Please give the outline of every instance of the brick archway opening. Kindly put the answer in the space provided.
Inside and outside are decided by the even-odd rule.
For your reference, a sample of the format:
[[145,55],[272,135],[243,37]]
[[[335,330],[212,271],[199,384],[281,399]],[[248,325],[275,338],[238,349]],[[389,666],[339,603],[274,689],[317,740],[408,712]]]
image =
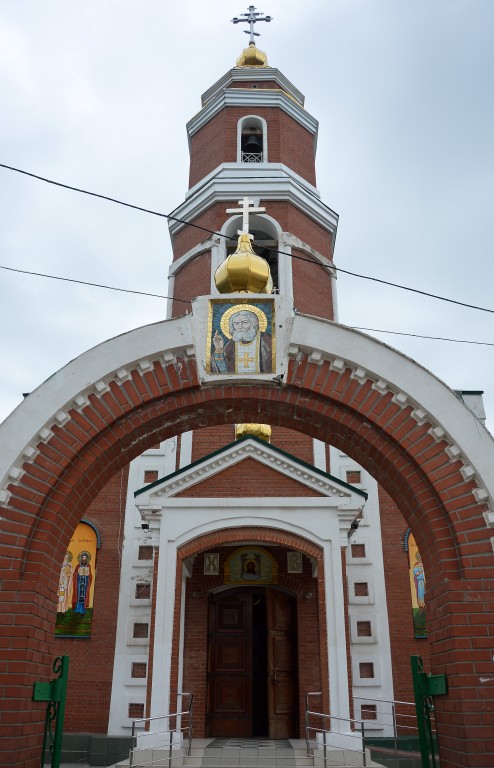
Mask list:
[[[494,706],[493,676],[482,673],[493,660],[488,640],[494,633],[492,602],[492,547],[485,517],[487,507],[474,478],[442,431],[407,404],[365,377],[353,378],[350,368],[332,369],[329,362],[313,364],[306,356],[298,367],[292,366],[286,385],[225,383],[200,387],[191,359],[163,365],[156,362],[151,370],[133,369],[128,381],[108,380],[100,395],[93,393],[55,419],[25,452],[22,464],[11,470],[11,480],[4,495],[7,522],[2,533],[2,605],[6,618],[4,683],[1,707],[2,748],[8,753],[10,765],[34,767],[39,758],[43,713],[41,705],[31,703],[32,682],[49,678],[58,568],[73,530],[94,497],[113,474],[146,449],[183,431],[236,422],[265,422],[294,429],[340,448],[369,470],[397,504],[415,535],[427,570],[432,672],[448,671],[449,695],[437,701],[437,719],[440,735],[442,766],[488,766],[494,747],[489,740],[488,708]],[[483,677],[492,681],[483,684],[482,699],[477,691]]]

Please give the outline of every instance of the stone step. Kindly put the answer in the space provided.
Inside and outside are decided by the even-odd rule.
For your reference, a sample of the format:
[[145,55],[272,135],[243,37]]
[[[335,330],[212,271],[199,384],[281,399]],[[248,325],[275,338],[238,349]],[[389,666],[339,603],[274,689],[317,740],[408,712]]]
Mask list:
[[[362,768],[364,764],[362,751],[357,752],[350,750],[335,749],[327,751],[326,761],[320,752],[315,752],[312,765],[316,768]],[[383,768],[383,764],[376,762],[371,759],[370,750],[366,748],[366,757],[365,764],[366,768]]]
[[[170,761],[168,750],[158,749],[140,750],[134,754],[133,768],[313,768],[363,768],[363,756],[361,752],[340,749],[328,750],[325,761],[321,751],[316,751],[313,756],[308,756],[304,742],[300,740],[263,741],[245,739],[239,740],[221,739],[194,739],[190,754],[184,754],[182,750],[174,750]],[[382,764],[371,760],[369,750],[366,750],[366,768],[382,768]],[[128,768],[129,760],[118,763],[118,768]]]

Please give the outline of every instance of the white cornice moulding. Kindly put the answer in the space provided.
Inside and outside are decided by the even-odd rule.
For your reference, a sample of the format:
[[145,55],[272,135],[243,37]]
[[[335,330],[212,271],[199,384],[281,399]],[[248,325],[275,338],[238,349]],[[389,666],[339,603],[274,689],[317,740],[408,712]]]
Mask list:
[[219,112],[226,107],[248,106],[251,111],[255,114],[255,107],[273,107],[281,109],[311,133],[315,139],[314,152],[317,144],[318,121],[285,93],[266,89],[244,89],[237,88],[227,91],[219,92],[203,109],[188,122],[186,127],[189,139]]
[[224,76],[214,83],[201,97],[201,102],[203,107],[214,97],[217,92],[226,88],[233,82],[251,82],[254,80],[260,82],[269,82],[274,80],[276,82],[303,106],[305,102],[305,97],[277,68],[267,67],[236,67],[227,72]]
[[[256,164],[254,171],[250,164],[230,163],[221,165],[187,193],[186,200],[170,214],[186,223],[169,220],[169,231],[173,238],[188,222],[192,221],[216,202],[237,200],[245,196],[259,198],[262,204],[269,201],[285,201],[292,204],[314,221],[333,234],[337,231],[338,215],[321,201],[317,190],[283,164]],[[265,213],[269,214],[268,206]]]

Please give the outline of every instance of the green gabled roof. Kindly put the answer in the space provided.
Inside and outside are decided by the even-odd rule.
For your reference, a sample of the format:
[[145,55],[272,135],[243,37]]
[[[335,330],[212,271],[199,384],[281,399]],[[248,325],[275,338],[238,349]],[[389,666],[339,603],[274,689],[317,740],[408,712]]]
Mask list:
[[323,471],[283,450],[252,435],[248,435],[226,445],[219,449],[164,477],[150,483],[134,492],[135,497],[161,484],[188,472],[193,468],[207,462],[231,448],[239,445],[248,440],[256,442],[264,448],[268,448],[275,453],[305,468],[312,473],[321,476],[326,480],[352,491],[358,494],[367,500],[368,494],[364,491]]

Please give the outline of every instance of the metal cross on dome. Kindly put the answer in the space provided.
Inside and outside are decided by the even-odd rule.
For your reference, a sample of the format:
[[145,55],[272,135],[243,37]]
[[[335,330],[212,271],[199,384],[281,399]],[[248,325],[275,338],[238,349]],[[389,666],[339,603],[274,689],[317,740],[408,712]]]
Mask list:
[[245,22],[250,25],[250,30],[244,30],[245,33],[250,35],[250,43],[254,43],[254,36],[259,36],[260,33],[254,32],[254,24],[259,21],[263,21],[270,22],[273,17],[269,16],[265,16],[263,17],[261,12],[256,12],[256,7],[252,5],[248,7],[248,13],[239,14],[240,16],[245,18],[234,17],[231,22],[235,24]]
[[253,240],[253,236],[249,234],[249,214],[254,213],[261,213],[267,210],[263,207],[255,207],[255,203],[247,197],[245,197],[238,201],[240,208],[236,209],[226,209],[226,213],[242,213],[242,230],[238,230],[237,235],[247,234]]

